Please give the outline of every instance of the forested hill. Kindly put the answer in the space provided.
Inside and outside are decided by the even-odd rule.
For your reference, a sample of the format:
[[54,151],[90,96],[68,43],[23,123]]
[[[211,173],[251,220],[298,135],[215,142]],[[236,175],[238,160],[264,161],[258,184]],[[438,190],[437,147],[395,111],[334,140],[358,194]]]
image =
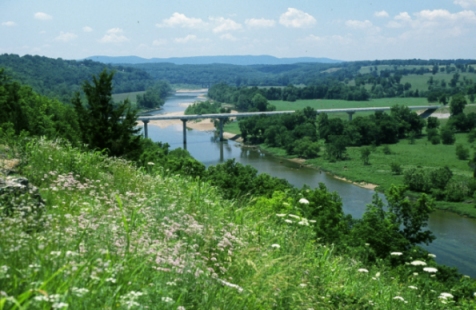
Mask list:
[[0,68],[5,68],[8,75],[24,84],[30,85],[35,91],[41,94],[59,99],[64,102],[69,102],[74,92],[80,90],[81,84],[86,80],[91,80],[91,77],[97,75],[106,68],[116,72],[113,82],[113,92],[118,93],[138,91],[143,91],[154,82],[153,78],[147,73],[137,68],[116,66],[108,65],[90,60],[77,61],[73,60],[64,60],[60,58],[56,59],[39,56],[26,55],[21,57],[13,54],[2,54],[0,57]]
[[303,63],[339,63],[342,61],[325,58],[304,57],[290,58],[279,58],[267,55],[236,55],[232,56],[206,56],[184,57],[158,58],[154,58],[148,59],[135,56],[120,56],[116,57],[104,56],[96,56],[88,57],[88,59],[109,64],[134,64],[157,63],[170,63],[180,65],[196,65],[219,64],[244,65],[277,65]]

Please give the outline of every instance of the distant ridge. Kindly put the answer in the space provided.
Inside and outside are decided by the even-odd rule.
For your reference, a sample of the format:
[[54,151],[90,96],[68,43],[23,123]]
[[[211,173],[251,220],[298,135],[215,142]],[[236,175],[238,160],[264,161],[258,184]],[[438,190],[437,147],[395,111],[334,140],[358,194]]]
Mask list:
[[215,64],[249,65],[277,65],[301,63],[341,63],[342,61],[325,58],[302,57],[292,58],[279,58],[272,56],[264,55],[255,56],[251,55],[235,56],[206,56],[184,57],[160,58],[154,58],[148,59],[135,56],[93,56],[86,58],[95,61],[108,64],[133,64],[156,63],[171,63],[179,65],[192,65]]

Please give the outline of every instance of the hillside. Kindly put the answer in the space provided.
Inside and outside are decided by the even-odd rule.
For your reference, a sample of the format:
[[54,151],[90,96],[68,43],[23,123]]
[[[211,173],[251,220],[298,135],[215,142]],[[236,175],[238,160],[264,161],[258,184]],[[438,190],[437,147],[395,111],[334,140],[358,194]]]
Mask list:
[[[334,245],[327,245],[313,238],[314,222],[296,214],[307,200],[293,201],[278,193],[270,199],[260,198],[256,203],[237,207],[234,201],[223,200],[217,189],[206,183],[173,174],[169,175],[160,166],[137,170],[132,163],[123,160],[107,158],[95,152],[83,153],[68,146],[40,139],[31,141],[25,151],[21,170],[30,182],[38,186],[45,201],[44,207],[37,208],[35,200],[24,201],[24,213],[14,213],[0,220],[1,237],[0,307],[8,310],[16,304],[24,308],[53,308],[90,309],[106,308],[219,309],[273,309],[443,309],[454,308],[471,309],[474,305],[472,280],[464,278],[450,290],[437,282],[441,271],[434,267],[434,259],[429,257],[412,260],[396,252],[388,259],[402,266],[394,269],[378,262],[373,265],[365,265],[358,259],[342,255]],[[10,148],[7,154],[14,154],[16,148]],[[413,252],[414,259],[420,254]]]
[[179,65],[194,65],[217,64],[244,65],[277,65],[303,63],[339,63],[342,61],[325,58],[302,57],[292,58],[278,58],[273,56],[265,55],[254,56],[250,55],[236,55],[232,56],[205,56],[185,57],[155,58],[147,59],[135,56],[92,56],[85,59],[101,62],[107,64],[123,64],[168,63]]
[[0,57],[0,68],[5,68],[7,74],[13,77],[13,79],[30,86],[38,93],[59,99],[65,102],[69,102],[74,92],[79,90],[82,82],[86,80],[91,80],[92,75],[96,75],[105,69],[111,70],[116,72],[113,82],[114,84],[113,92],[120,93],[144,90],[154,82],[150,75],[141,70],[128,67],[117,67],[89,60],[80,61],[48,58],[46,57],[26,55],[21,57],[13,54],[2,54]]

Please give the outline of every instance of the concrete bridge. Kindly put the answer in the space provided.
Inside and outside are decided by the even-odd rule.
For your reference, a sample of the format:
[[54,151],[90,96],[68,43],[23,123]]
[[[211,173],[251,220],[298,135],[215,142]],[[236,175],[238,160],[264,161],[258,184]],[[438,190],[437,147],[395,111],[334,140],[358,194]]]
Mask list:
[[[240,117],[265,116],[296,113],[293,109],[292,111],[282,111],[260,112],[227,113],[213,114],[192,115],[170,116],[166,115],[152,116],[142,116],[138,117],[138,120],[143,122],[144,126],[144,136],[148,138],[148,124],[150,120],[181,120],[183,123],[183,142],[186,146],[186,123],[188,120],[201,119],[219,119],[220,122],[219,127],[219,131],[220,141],[223,141],[223,127],[225,119],[229,117]],[[349,116],[349,121],[352,120],[353,113],[364,112],[387,111],[391,110],[391,107],[368,107],[366,108],[353,108],[331,109],[316,109],[317,114],[324,113],[347,113]],[[438,105],[429,105],[427,106],[408,106],[409,109],[414,110],[423,110],[425,111],[419,115],[424,118],[425,118],[431,115],[436,110],[442,106]]]

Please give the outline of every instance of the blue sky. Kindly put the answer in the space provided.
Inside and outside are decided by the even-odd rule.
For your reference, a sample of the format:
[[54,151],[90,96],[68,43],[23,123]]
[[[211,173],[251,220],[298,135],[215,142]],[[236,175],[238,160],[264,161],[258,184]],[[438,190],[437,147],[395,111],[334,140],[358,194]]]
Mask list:
[[343,60],[405,59],[415,58],[430,59],[476,58],[476,0],[379,0],[337,0],[331,1],[309,0],[218,0],[177,0],[173,1],[143,0],[128,1],[124,0],[0,0],[0,53],[27,54],[67,59],[79,59],[96,55],[120,56],[135,55],[146,58],[159,58],[214,55],[272,55],[278,57],[325,57]]

